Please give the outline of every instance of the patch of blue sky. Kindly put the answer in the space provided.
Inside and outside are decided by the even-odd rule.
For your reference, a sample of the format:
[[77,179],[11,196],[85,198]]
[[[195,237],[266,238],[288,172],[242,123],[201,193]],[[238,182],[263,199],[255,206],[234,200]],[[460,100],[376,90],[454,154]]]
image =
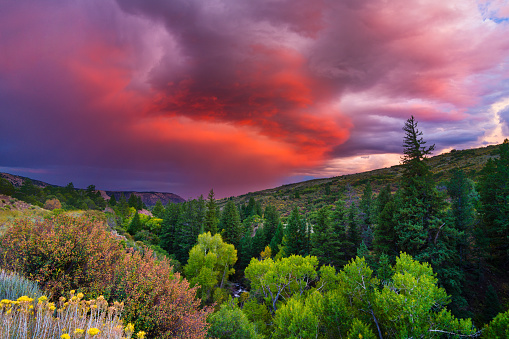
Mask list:
[[501,17],[496,14],[498,14],[498,10],[499,9],[494,6],[492,6],[493,2],[491,1],[485,1],[487,2],[478,3],[478,8],[481,14],[482,14],[483,20],[489,20],[499,24],[509,23],[509,17]]

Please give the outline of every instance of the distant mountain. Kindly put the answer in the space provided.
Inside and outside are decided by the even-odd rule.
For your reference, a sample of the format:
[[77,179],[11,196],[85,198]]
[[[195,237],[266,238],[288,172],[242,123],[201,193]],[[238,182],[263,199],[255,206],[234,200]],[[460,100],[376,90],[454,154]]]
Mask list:
[[56,187],[58,185],[53,185],[48,183],[33,179],[21,176],[4,173],[0,172],[0,178],[2,178],[6,179],[12,183],[14,187],[21,187],[23,183],[24,180],[29,179],[30,179],[35,186],[43,188],[48,186],[52,186]]
[[[156,204],[157,200],[160,200],[163,205],[165,205],[170,201],[174,203],[180,203],[186,201],[181,197],[173,193],[157,192],[145,192],[123,191],[109,191],[99,190],[104,199],[109,199],[113,194],[117,200],[117,202],[122,194],[128,199],[133,192],[137,196],[141,196],[143,203],[148,206],[152,206]],[[16,187],[21,187],[25,179],[30,179],[34,185],[43,188],[49,186],[58,186],[41,181],[21,176],[4,173],[0,172],[0,178],[6,179],[12,183]]]

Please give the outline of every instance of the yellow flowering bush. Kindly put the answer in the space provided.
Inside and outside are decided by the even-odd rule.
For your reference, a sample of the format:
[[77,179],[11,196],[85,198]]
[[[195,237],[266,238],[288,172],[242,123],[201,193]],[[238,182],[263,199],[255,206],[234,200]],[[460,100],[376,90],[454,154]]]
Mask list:
[[[61,297],[57,304],[50,302],[46,296],[42,296],[36,300],[27,296],[22,296],[16,300],[2,299],[0,303],[0,338],[22,338],[87,339],[92,337],[96,339],[120,339],[133,337],[134,328],[130,323],[125,330],[120,317],[123,307],[123,303],[115,302],[111,305],[101,296],[96,299],[88,300],[83,299],[84,295],[79,292],[76,296],[75,291],[71,291],[69,299]],[[144,338],[145,333],[138,333],[138,338]]]

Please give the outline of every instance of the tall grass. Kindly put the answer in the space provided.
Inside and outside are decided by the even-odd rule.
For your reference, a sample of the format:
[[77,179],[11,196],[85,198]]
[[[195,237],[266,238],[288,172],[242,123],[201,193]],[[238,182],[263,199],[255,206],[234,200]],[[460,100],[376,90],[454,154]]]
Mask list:
[[[61,339],[80,338],[105,338],[120,339],[125,337],[131,338],[135,328],[130,324],[124,329],[120,318],[123,307],[123,303],[114,302],[111,306],[102,296],[94,300],[84,300],[82,293],[75,294],[75,290],[70,292],[70,298],[61,297],[56,305],[50,302],[35,283],[15,273],[0,270],[0,339],[16,339],[55,338]],[[138,338],[144,338],[144,332],[138,332]]]
[[[58,307],[44,296],[34,299],[24,295],[16,300],[9,300],[5,299],[0,301],[0,339],[34,339],[38,338],[67,339],[75,338],[86,339],[91,338],[104,339],[108,338],[114,339],[131,338],[134,330],[133,326],[129,324],[125,329],[120,318],[123,304],[115,302],[112,306],[101,296],[95,300],[84,300],[82,292],[76,295],[72,290],[69,300],[61,296]],[[138,338],[144,338],[144,333],[138,333]]]
[[17,274],[0,269],[0,300],[3,299],[15,300],[22,296],[28,296],[36,299],[43,295],[43,292],[41,291],[36,283],[24,278]]

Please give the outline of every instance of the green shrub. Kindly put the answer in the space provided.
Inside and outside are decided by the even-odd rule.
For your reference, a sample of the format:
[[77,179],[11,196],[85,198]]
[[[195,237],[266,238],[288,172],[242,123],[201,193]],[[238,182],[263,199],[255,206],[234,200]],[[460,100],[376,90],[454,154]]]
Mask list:
[[496,339],[504,339],[509,338],[509,310],[504,313],[499,313],[489,324],[485,326],[482,336],[483,338]]
[[210,315],[208,321],[211,325],[211,326],[208,332],[208,337],[219,339],[261,339],[265,337],[255,331],[254,324],[250,322],[244,313],[237,306],[222,305],[219,311]]

